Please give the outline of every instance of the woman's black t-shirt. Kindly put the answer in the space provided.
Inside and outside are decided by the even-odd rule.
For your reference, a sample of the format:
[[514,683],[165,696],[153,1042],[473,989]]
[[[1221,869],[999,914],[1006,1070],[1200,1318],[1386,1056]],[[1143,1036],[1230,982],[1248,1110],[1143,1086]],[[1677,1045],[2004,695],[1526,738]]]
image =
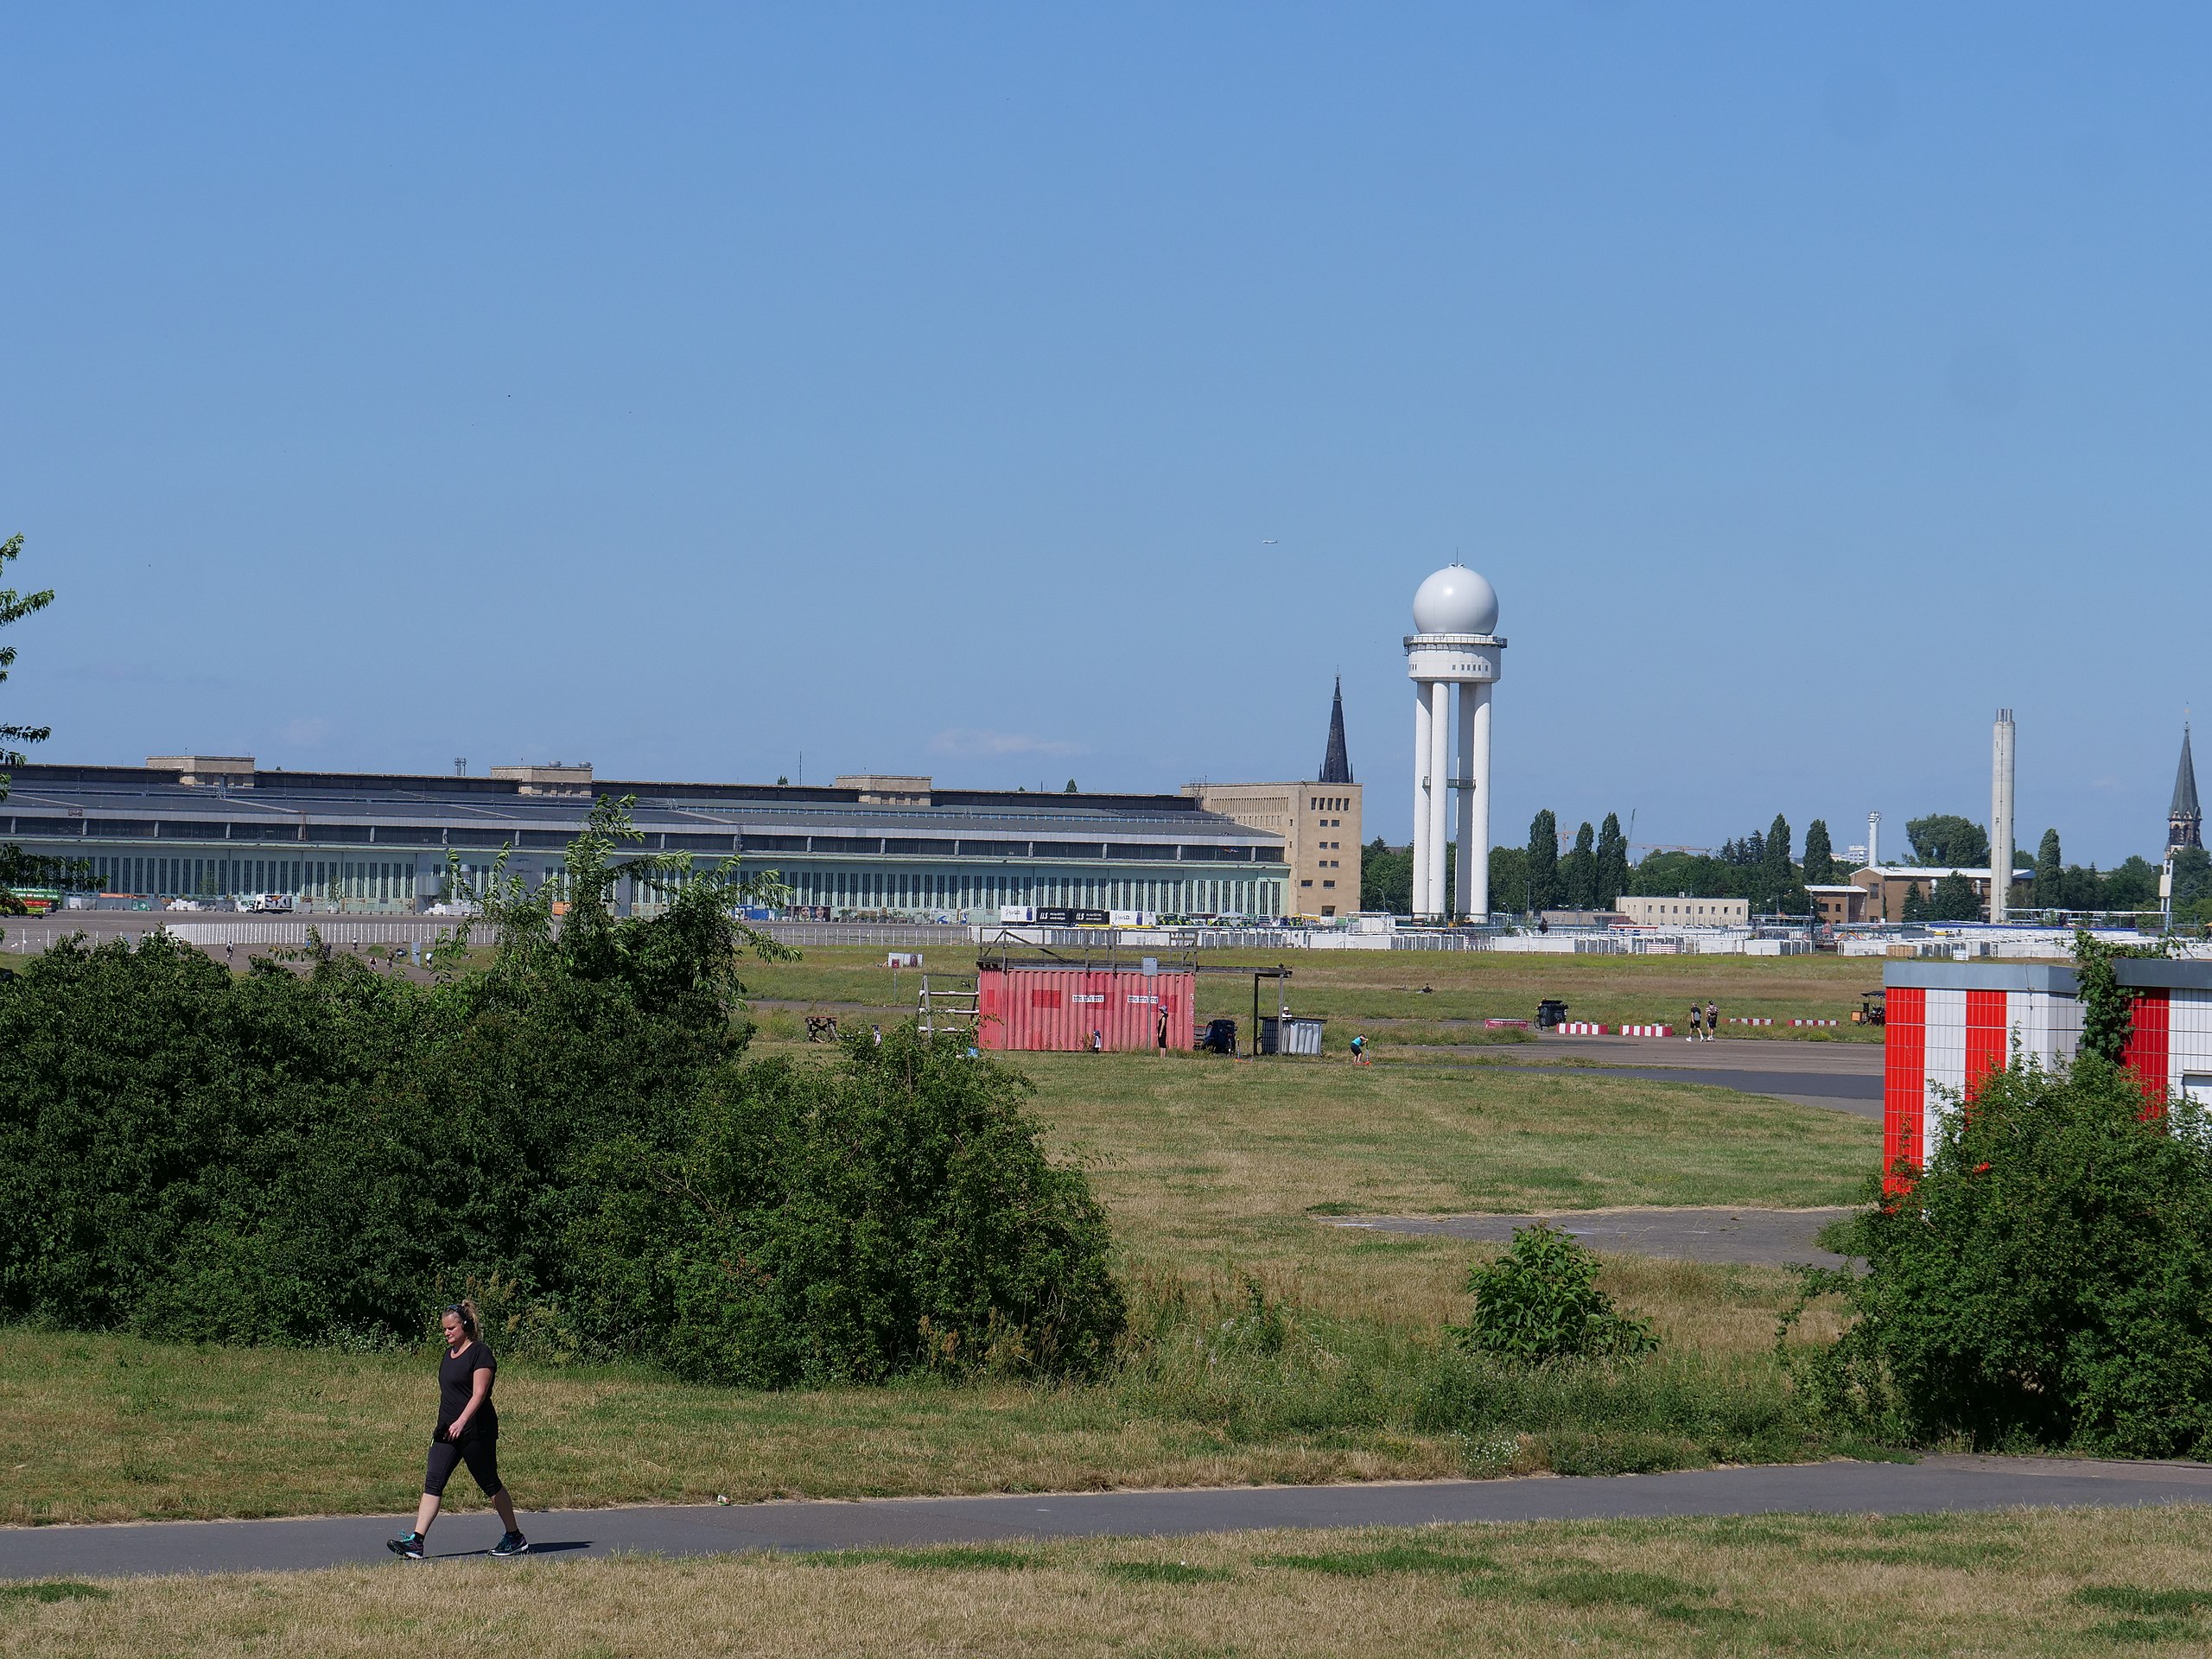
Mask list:
[[[496,1374],[496,1359],[480,1340],[474,1340],[458,1355],[448,1354],[442,1357],[439,1368],[441,1401],[437,1427],[442,1435],[467,1408],[473,1395],[474,1373],[480,1370]],[[463,1438],[473,1440],[482,1434],[496,1433],[497,1417],[488,1390],[483,1405],[463,1428]]]

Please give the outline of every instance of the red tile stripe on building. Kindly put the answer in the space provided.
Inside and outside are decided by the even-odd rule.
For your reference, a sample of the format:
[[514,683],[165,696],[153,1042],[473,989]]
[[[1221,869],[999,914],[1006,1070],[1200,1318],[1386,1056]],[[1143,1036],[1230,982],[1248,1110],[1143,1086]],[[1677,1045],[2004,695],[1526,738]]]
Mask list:
[[1922,1159],[1922,1119],[1925,1108],[1925,988],[1893,987],[1887,991],[1884,1084],[1884,1185],[1885,1192],[1895,1192],[1909,1189],[1910,1179],[1893,1173],[1899,1163],[1917,1169]]
[[2134,991],[2131,997],[2132,1026],[2123,1062],[2137,1074],[2145,1103],[2145,1116],[2162,1116],[2170,1084],[2169,1066],[2171,1015],[2170,993],[2162,988]]
[[2006,1061],[2007,1017],[2007,993],[2004,991],[1968,990],[1966,994],[1966,1031],[1964,1098],[1970,1101],[1976,1096],[1983,1080],[1991,1071],[2002,1070]]

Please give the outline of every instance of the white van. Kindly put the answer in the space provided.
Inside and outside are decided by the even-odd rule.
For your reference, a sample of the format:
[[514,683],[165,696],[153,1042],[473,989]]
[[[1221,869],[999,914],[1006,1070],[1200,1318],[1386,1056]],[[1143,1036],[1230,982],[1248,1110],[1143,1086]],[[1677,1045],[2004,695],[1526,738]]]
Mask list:
[[250,897],[241,901],[240,909],[251,912],[270,913],[290,913],[294,907],[290,895],[283,893],[264,893]]

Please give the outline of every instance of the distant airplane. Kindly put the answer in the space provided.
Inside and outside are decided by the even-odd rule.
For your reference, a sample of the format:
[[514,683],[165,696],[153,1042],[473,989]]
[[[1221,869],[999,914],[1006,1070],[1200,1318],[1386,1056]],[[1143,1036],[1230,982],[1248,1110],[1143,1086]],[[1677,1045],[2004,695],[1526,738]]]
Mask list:
[[1278,544],[1278,538],[1265,538],[1262,543],[1263,545],[1272,545]]

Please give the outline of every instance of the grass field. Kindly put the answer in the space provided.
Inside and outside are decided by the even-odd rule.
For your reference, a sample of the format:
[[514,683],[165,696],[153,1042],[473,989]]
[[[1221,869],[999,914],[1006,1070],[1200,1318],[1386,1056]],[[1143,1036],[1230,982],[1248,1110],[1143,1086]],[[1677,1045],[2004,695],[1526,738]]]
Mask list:
[[[1292,951],[1275,956],[1209,950],[1202,958],[1209,967],[1290,966],[1293,1011],[1338,1022],[1329,1034],[1339,1044],[1358,1027],[1380,1039],[1402,1021],[1426,1027],[1414,1039],[1463,1043],[1468,1037],[1449,1028],[1491,1018],[1532,1018],[1540,998],[1557,997],[1568,1002],[1574,1018],[1606,1023],[1683,1022],[1690,1001],[1717,1002],[1725,1016],[1850,1020],[1866,991],[1880,984],[1880,963],[1827,956],[1771,958],[1713,956],[1627,957],[1516,955],[1465,952]],[[747,964],[746,984],[763,1005],[790,1005],[868,1020],[901,1020],[912,1013],[918,978],[914,970],[887,969],[881,948],[810,947],[799,963]],[[1249,1020],[1251,982],[1229,974],[1200,976],[1199,1015]],[[1796,1030],[1784,1025],[1723,1029],[1747,1039],[1879,1040],[1878,1029],[1858,1027]],[[931,973],[973,973],[975,951],[925,951]]]
[[[1144,1319],[1166,1333],[1109,1382],[1056,1389],[1007,1382],[762,1394],[688,1386],[623,1369],[508,1364],[500,1385],[508,1468],[531,1505],[796,1495],[823,1496],[1431,1476],[1468,1470],[1470,1429],[1503,1434],[1486,1468],[1645,1466],[1803,1450],[1776,1425],[1782,1388],[1765,1352],[1792,1282],[1781,1273],[1615,1258],[1605,1283],[1662,1331],[1676,1371],[1567,1397],[1437,1404],[1458,1383],[1439,1347],[1442,1325],[1467,1313],[1463,1276],[1483,1247],[1329,1227],[1324,1212],[1577,1207],[1628,1202],[1806,1205],[1850,1202],[1876,1153],[1873,1126],[1848,1116],[1680,1085],[1455,1068],[1044,1054],[1022,1058],[1057,1150],[1086,1162],[1113,1217]],[[0,1334],[0,1520],[21,1521],[397,1510],[415,1489],[429,1399],[425,1357],[175,1347],[20,1330]],[[1255,1287],[1287,1334],[1264,1353],[1237,1337]]]
[[1218,1659],[1230,1656],[1848,1653],[1876,1656],[2202,1653],[2212,1637],[2212,1512],[2166,1508],[1892,1518],[1767,1516],[1707,1520],[1229,1535],[1169,1541],[1106,1540],[790,1557],[455,1564],[8,1587],[0,1591],[0,1654],[105,1659],[277,1655],[514,1656],[589,1659],[667,1655],[1053,1654]]
[[1033,1054],[1018,1057],[1059,1150],[1086,1163],[1131,1256],[1234,1277],[1250,1271],[1298,1285],[1300,1298],[1329,1312],[1433,1326],[1456,1301],[1470,1247],[1446,1240],[1391,1239],[1316,1224],[1318,1214],[1541,1211],[1629,1205],[1743,1205],[1796,1208],[1855,1203],[1879,1158],[1878,1126],[1864,1118],[1698,1086],[1611,1079],[1589,1071],[1530,1073],[1435,1065],[1354,1067],[1337,1061],[1228,1062],[1191,1057]]

